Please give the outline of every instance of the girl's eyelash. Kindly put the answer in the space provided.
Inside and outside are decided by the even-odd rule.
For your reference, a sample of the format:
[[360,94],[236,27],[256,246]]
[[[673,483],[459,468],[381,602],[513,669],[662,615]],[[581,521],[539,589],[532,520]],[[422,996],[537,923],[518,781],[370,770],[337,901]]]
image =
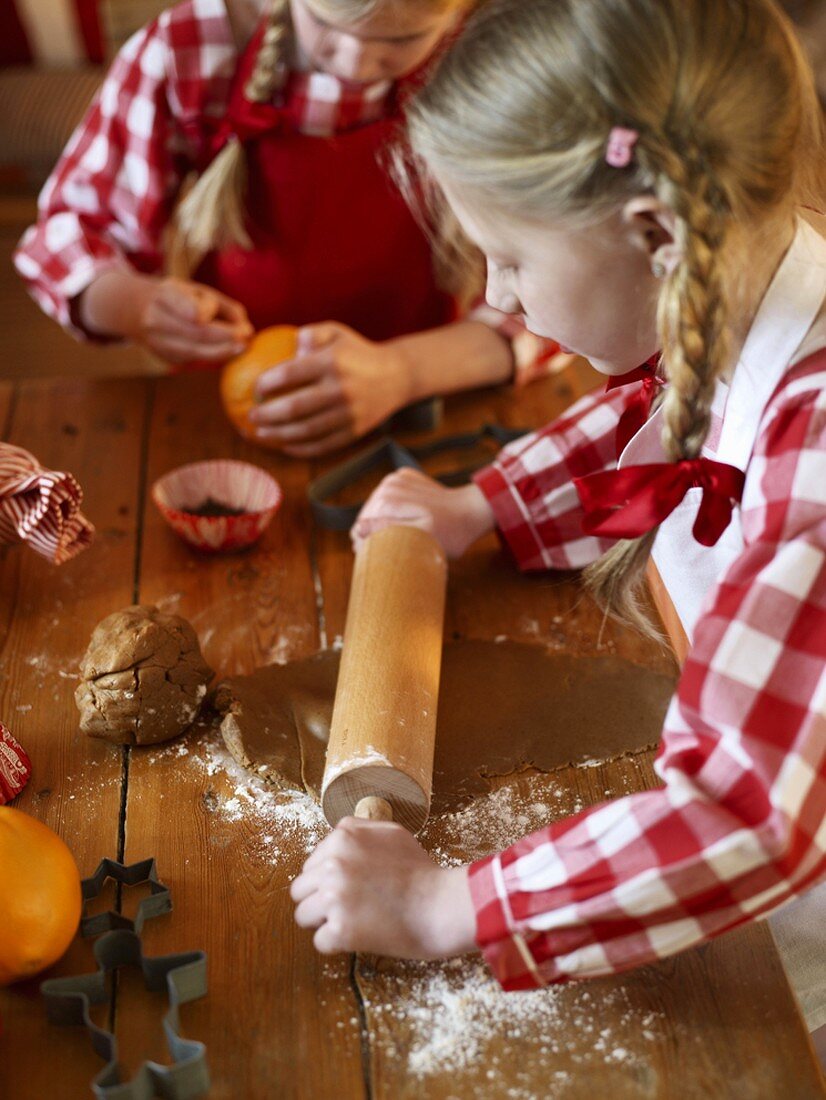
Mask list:
[[[425,32],[396,38],[389,38],[385,40],[394,45],[407,45],[416,42],[425,37]],[[311,18],[316,24],[319,27],[326,30],[332,29],[332,25],[317,15],[308,6],[307,10]]]

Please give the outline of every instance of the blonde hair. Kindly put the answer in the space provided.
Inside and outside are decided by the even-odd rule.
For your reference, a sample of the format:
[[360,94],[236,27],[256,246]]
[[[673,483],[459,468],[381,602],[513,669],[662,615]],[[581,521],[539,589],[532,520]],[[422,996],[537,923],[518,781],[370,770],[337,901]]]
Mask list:
[[[750,245],[797,202],[823,199],[823,125],[812,78],[789,23],[768,0],[493,0],[472,21],[408,110],[412,162],[500,209],[533,219],[585,227],[611,215],[637,194],[652,193],[676,214],[676,239],[683,257],[661,287],[656,318],[668,383],[662,402],[664,449],[671,461],[698,457],[708,432],[716,379],[730,365],[732,350],[727,329],[740,275],[733,261],[746,238]],[[655,634],[638,595],[656,531],[636,540],[622,541],[586,570],[585,579],[600,605],[617,617]],[[608,134],[617,124],[639,131],[632,164],[624,169],[611,168],[604,159]]]
[[[247,184],[247,163],[243,145],[236,137],[232,137],[190,189],[179,205],[176,215],[179,238],[173,246],[177,265],[191,272],[205,254],[214,249],[237,245],[248,250],[254,247],[245,226],[245,208]],[[292,35],[289,0],[272,0],[265,30],[252,73],[244,89],[246,98],[257,103],[268,103],[285,81]],[[466,6],[465,0],[307,0],[310,7],[321,15],[334,17],[348,23],[356,23],[373,15],[380,8],[418,3],[437,9]]]

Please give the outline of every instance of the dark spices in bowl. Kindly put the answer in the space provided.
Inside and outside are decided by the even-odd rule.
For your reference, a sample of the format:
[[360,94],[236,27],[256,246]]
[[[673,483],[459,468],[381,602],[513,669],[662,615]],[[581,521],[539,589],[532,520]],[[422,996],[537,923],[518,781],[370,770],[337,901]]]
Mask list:
[[223,504],[208,496],[203,502],[196,506],[190,506],[182,507],[180,510],[190,514],[205,517],[221,517],[238,516],[246,514],[244,508],[234,508]]

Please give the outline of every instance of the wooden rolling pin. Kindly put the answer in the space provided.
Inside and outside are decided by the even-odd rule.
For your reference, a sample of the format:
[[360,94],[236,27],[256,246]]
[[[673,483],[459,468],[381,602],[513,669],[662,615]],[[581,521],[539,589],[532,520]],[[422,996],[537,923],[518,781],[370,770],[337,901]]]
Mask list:
[[427,820],[431,792],[447,575],[446,555],[433,537],[417,528],[398,526],[377,531],[360,548],[356,556],[321,795],[323,811],[331,826],[347,815],[394,820],[416,833]]

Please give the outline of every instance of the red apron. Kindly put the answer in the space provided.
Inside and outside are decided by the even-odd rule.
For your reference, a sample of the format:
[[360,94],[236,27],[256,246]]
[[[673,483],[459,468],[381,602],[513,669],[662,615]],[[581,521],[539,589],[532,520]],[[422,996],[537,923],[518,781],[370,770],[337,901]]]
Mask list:
[[446,323],[456,316],[454,300],[436,287],[432,254],[428,241],[380,161],[380,155],[397,133],[401,116],[396,110],[382,120],[327,138],[299,134],[285,111],[273,106],[248,104],[242,93],[263,33],[262,26],[245,49],[236,74],[225,129],[244,138],[249,169],[247,229],[254,245],[252,252],[235,246],[206,256],[194,276],[244,304],[256,329],[278,323],[304,324],[333,319],[347,324],[372,340],[382,340]]

